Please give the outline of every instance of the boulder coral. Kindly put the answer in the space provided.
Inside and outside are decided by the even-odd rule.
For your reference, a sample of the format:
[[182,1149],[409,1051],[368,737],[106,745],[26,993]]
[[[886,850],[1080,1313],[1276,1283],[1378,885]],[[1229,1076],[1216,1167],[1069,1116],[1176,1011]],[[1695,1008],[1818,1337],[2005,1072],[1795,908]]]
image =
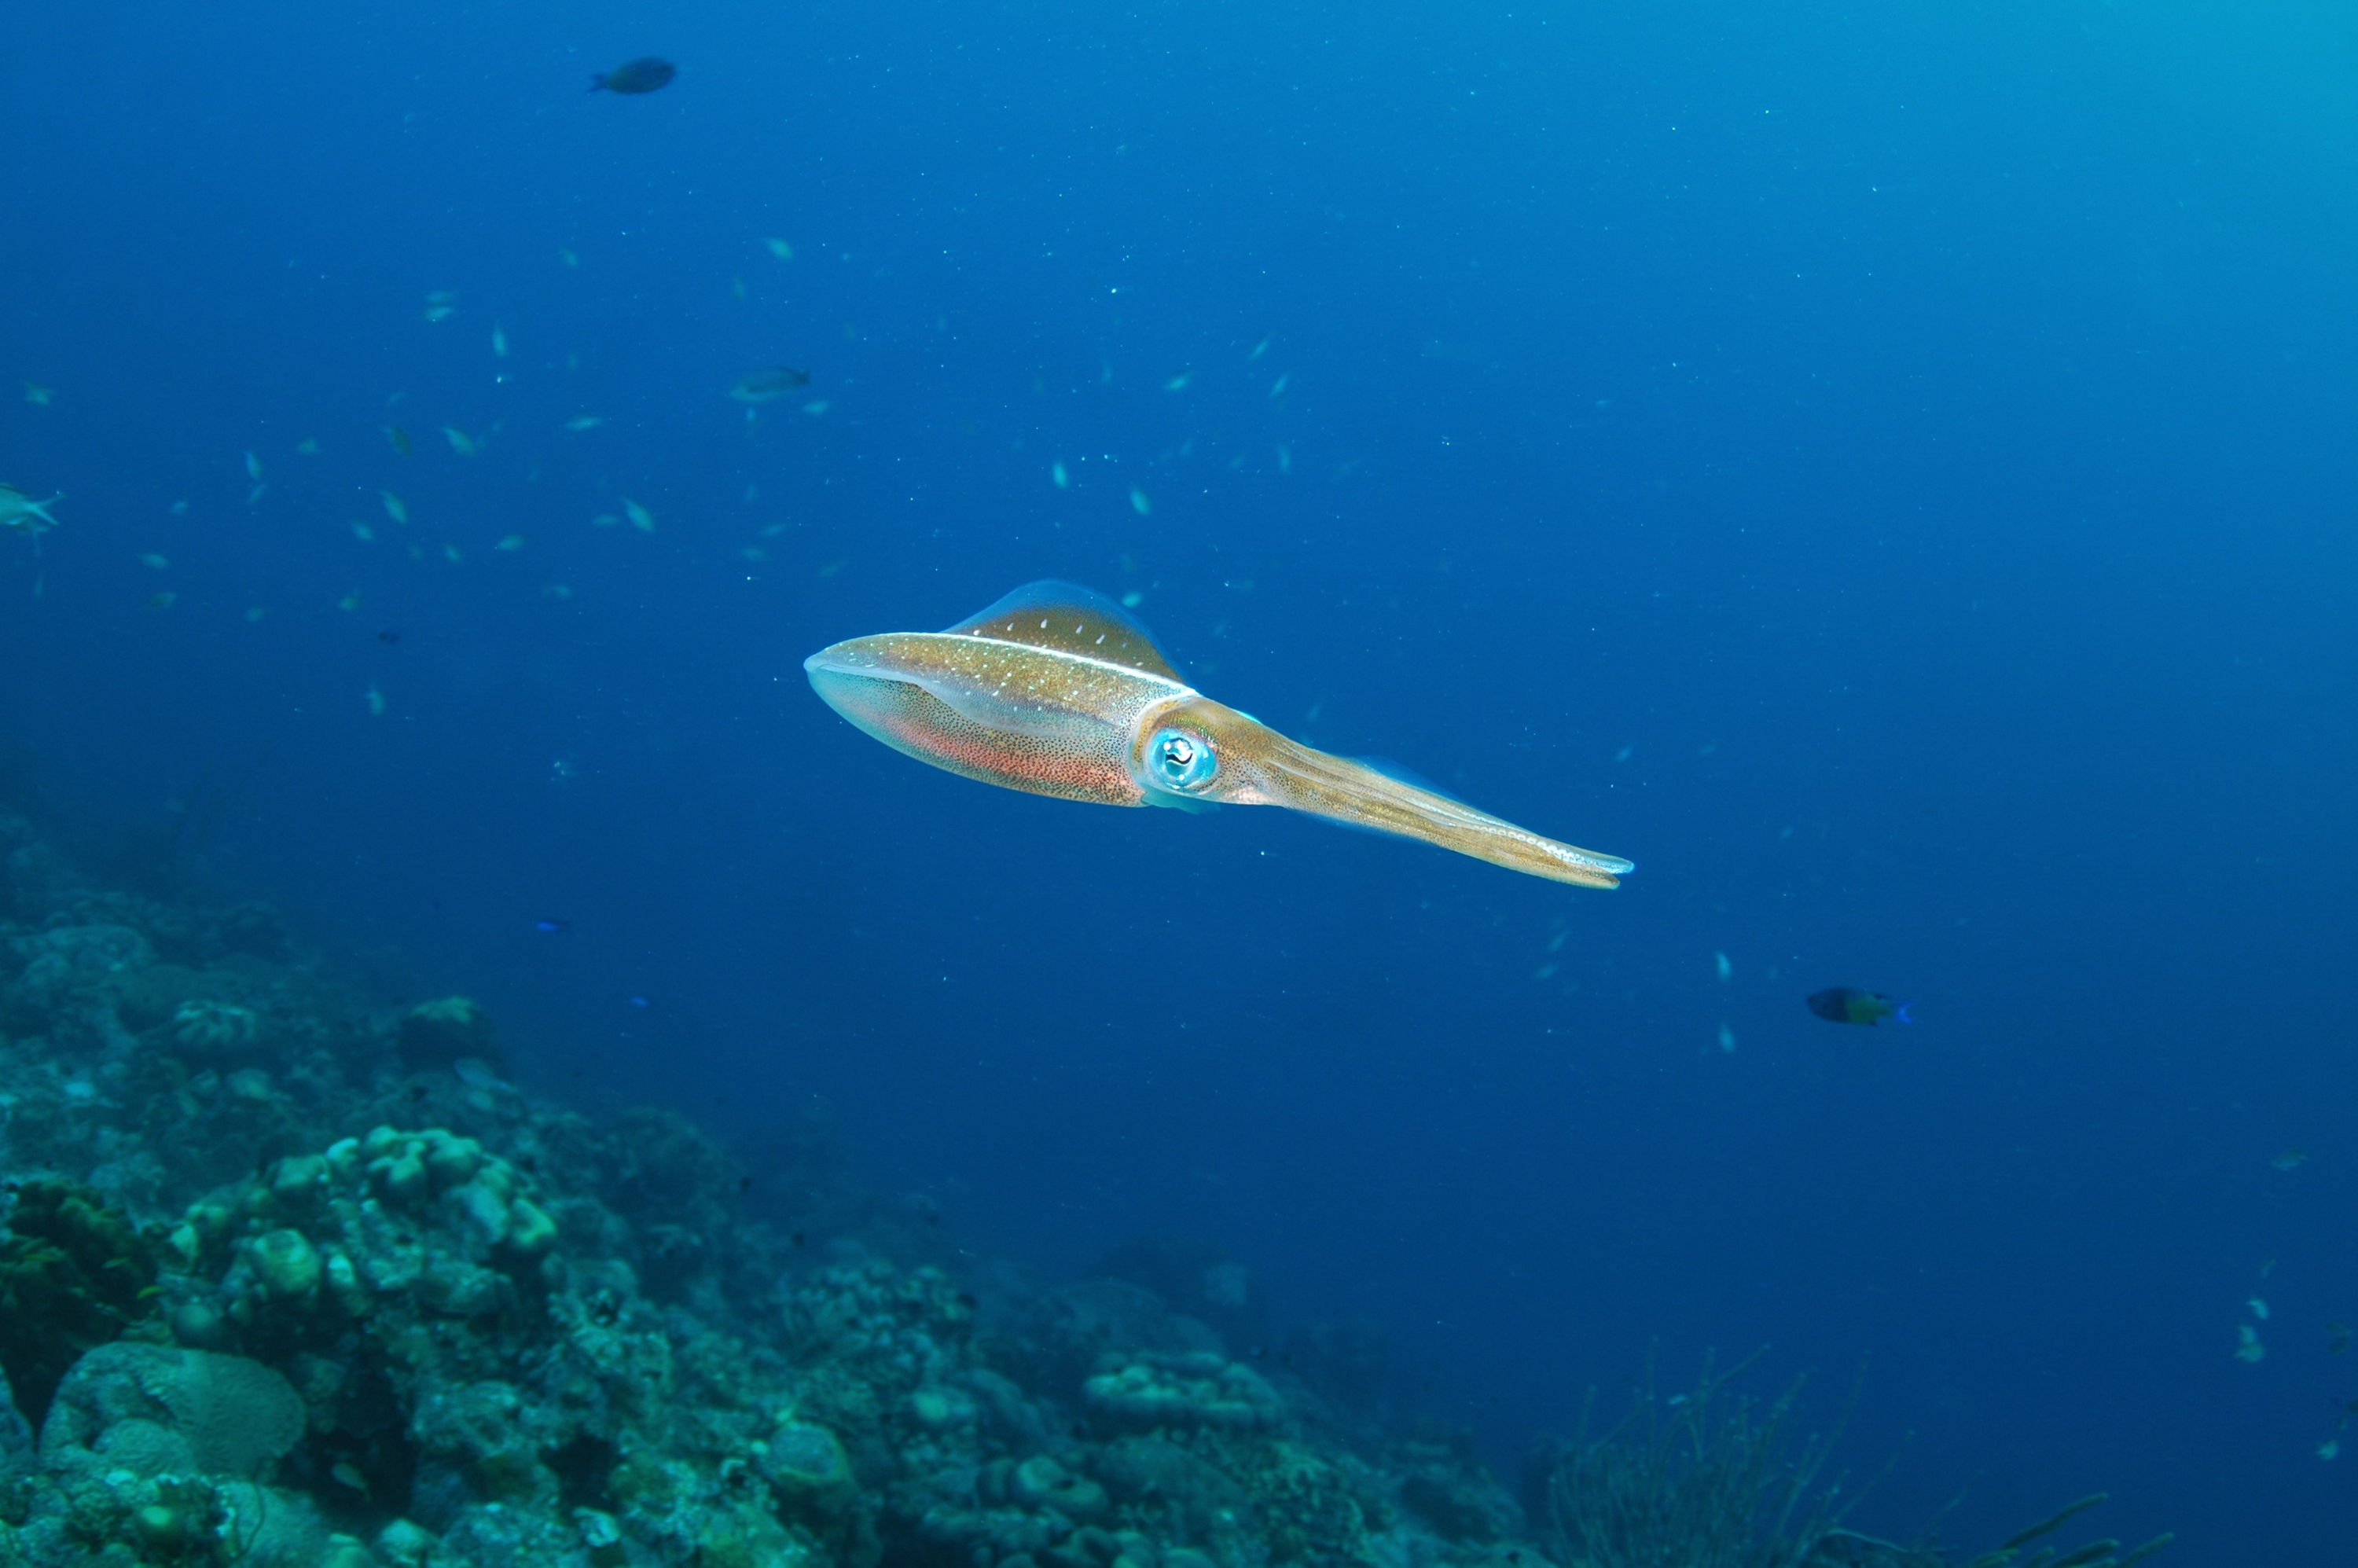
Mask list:
[[1283,1417],[1283,1403],[1267,1380],[1247,1365],[1229,1361],[1216,1352],[1200,1351],[1179,1355],[1108,1353],[1101,1363],[1105,1368],[1083,1383],[1084,1402],[1115,1424],[1139,1427],[1204,1426],[1246,1429],[1278,1426]]

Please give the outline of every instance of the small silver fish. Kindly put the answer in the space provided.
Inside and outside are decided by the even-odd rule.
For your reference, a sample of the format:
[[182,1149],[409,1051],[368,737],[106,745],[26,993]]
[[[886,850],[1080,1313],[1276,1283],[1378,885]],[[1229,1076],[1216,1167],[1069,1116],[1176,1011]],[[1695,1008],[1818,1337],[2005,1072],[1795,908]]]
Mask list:
[[10,528],[36,536],[57,525],[57,519],[46,509],[64,498],[62,492],[44,501],[35,502],[28,493],[13,486],[0,483],[0,528]]
[[500,1089],[507,1087],[492,1065],[481,1058],[469,1056],[456,1059],[451,1065],[454,1075],[468,1087],[481,1090]]
[[731,389],[730,395],[736,400],[749,405],[777,401],[809,384],[811,380],[809,373],[788,367],[777,366],[755,371],[741,378]]

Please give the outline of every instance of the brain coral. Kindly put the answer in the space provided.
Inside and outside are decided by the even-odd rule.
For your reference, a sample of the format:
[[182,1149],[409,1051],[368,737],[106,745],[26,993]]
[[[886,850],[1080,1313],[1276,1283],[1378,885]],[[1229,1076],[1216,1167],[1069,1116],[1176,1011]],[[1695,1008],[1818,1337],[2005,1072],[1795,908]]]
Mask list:
[[248,1476],[291,1450],[303,1435],[307,1418],[302,1401],[286,1378],[269,1367],[243,1357],[189,1350],[179,1352],[180,1368],[153,1380],[150,1390],[188,1436],[197,1465],[208,1474]]
[[291,1450],[305,1432],[306,1413],[300,1398],[279,1372],[246,1357],[174,1348],[135,1341],[116,1341],[84,1355],[61,1383],[41,1436],[42,1457],[51,1466],[72,1466],[78,1451],[141,1471],[160,1465],[217,1476],[248,1476]]

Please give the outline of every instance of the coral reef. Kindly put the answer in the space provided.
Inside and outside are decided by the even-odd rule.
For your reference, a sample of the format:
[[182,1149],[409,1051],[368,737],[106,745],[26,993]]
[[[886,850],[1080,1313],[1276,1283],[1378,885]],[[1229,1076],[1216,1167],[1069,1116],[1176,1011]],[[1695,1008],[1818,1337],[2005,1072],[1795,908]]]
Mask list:
[[644,1108],[599,1122],[514,1087],[490,1016],[465,997],[400,1009],[373,1004],[296,952],[267,910],[149,898],[92,885],[17,816],[0,816],[0,1568],[1606,1568],[1622,1562],[1927,1564],[1807,1510],[1769,1556],[1663,1556],[1715,1508],[1720,1542],[1749,1538],[1765,1497],[1729,1483],[1719,1460],[1772,1450],[1749,1423],[1705,1430],[1707,1396],[1684,1408],[1674,1434],[1708,1440],[1684,1466],[1613,1441],[1563,1449],[1535,1491],[1543,1545],[1460,1431],[1383,1423],[1384,1341],[1369,1325],[1305,1326],[1270,1356],[1265,1303],[1248,1269],[1203,1242],[1138,1243],[1109,1256],[1100,1277],[1050,1291],[952,1249],[930,1205],[892,1202],[853,1182],[831,1127],[806,1120],[781,1130],[751,1170],[674,1112]]
[[[513,1087],[492,1019],[468,998],[377,1007],[296,955],[265,911],[155,900],[91,885],[19,818],[0,814],[0,1175],[14,1177],[0,1249],[0,1563],[252,1564],[258,1568],[1252,1568],[1296,1563],[1438,1568],[1525,1553],[1521,1512],[1459,1438],[1395,1437],[1282,1371],[1258,1365],[1265,1309],[1247,1269],[1202,1243],[1140,1243],[1108,1259],[1106,1277],[1047,1292],[989,1265],[954,1271],[937,1213],[860,1190],[826,1126],[791,1128],[751,1172],[674,1112],[641,1108],[600,1124]],[[1367,1405],[1381,1346],[1363,1335],[1327,1360]]]

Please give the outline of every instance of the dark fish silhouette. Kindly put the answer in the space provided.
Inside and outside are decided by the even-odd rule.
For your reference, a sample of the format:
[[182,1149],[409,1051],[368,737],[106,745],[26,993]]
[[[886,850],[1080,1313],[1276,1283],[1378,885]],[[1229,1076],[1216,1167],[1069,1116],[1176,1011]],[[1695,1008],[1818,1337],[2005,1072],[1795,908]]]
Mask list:
[[603,90],[622,94],[643,94],[656,92],[669,84],[677,73],[670,62],[656,57],[646,57],[632,60],[606,73],[593,75],[590,92]]
[[1913,1022],[1907,1011],[1911,1004],[1877,993],[1849,987],[1835,987],[1810,995],[1805,1001],[1811,1011],[1822,1019],[1839,1023],[1874,1026],[1888,1017],[1903,1023]]
[[732,388],[730,395],[736,400],[749,404],[765,403],[781,399],[809,384],[812,379],[808,373],[788,367],[778,366],[755,371],[740,379]]

